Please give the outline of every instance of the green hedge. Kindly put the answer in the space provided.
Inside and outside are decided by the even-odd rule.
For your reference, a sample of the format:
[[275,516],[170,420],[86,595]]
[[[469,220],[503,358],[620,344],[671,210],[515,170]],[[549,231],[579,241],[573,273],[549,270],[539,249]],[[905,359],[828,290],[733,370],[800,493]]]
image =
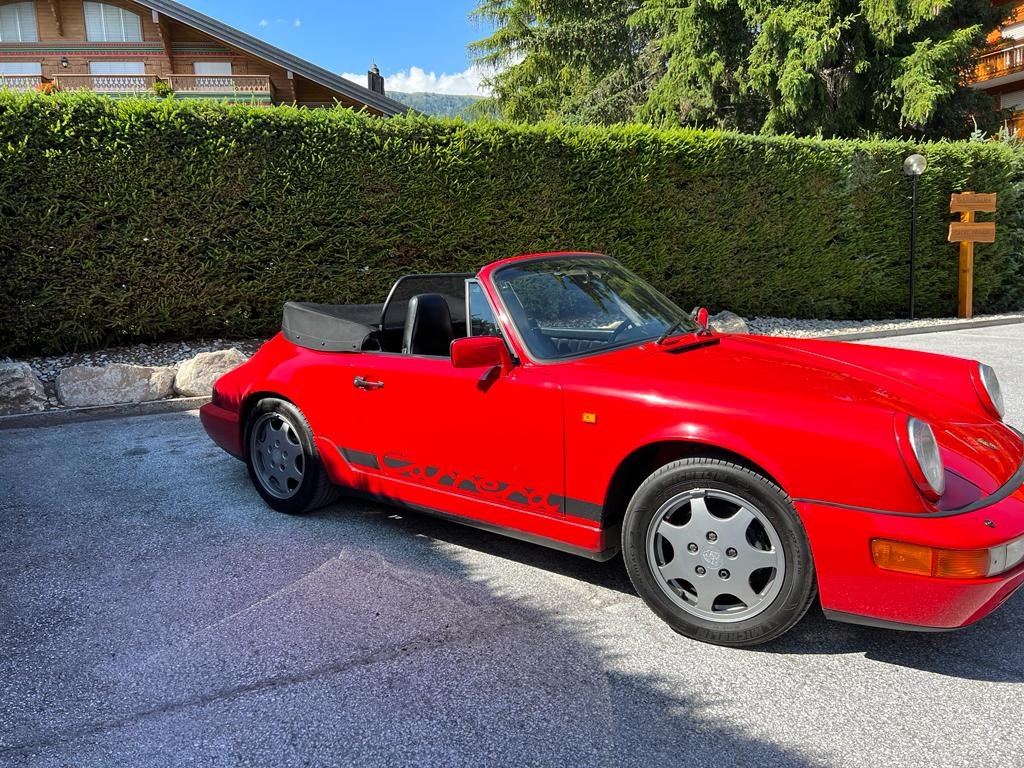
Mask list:
[[[335,302],[379,302],[396,276],[412,271],[467,270],[515,253],[559,249],[597,250],[615,255],[688,307],[701,303],[750,315],[878,318],[902,314],[906,303],[909,189],[900,161],[915,147],[899,141],[823,141],[637,127],[587,128],[464,123],[422,118],[374,119],[343,110],[247,107],[152,99],[114,101],[84,94],[28,95],[0,93],[0,353],[47,352],[142,340],[269,335],[278,326],[281,304],[289,299]],[[1002,143],[935,143],[918,146],[931,163],[920,185],[918,304],[920,314],[947,315],[955,311],[957,249],[945,241],[950,191],[967,189],[999,193],[998,242],[978,249],[975,299],[978,312],[1022,307],[1022,152]]]

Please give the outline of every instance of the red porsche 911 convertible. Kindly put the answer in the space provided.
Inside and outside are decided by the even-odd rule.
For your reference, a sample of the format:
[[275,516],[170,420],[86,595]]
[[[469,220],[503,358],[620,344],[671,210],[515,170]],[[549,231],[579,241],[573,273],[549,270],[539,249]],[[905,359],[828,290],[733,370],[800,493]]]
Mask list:
[[1005,424],[998,380],[989,366],[958,358],[837,342],[716,334],[707,328],[705,310],[691,316],[610,257],[586,253],[553,253],[503,259],[474,274],[408,275],[397,281],[383,305],[286,304],[282,331],[242,366],[222,377],[200,415],[206,431],[224,450],[246,462],[253,484],[269,506],[284,513],[308,513],[347,489],[599,560],[621,553],[635,589],[656,614],[682,635],[722,645],[751,645],[771,640],[794,626],[817,596],[830,619],[906,629],[951,629],[968,625],[994,610],[1024,582],[1024,448],[1021,434]]

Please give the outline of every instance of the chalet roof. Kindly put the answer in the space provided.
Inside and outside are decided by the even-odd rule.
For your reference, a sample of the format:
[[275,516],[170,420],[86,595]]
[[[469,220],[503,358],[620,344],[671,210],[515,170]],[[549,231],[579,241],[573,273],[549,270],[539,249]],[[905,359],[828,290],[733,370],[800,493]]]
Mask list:
[[373,108],[388,116],[407,113],[410,109],[407,105],[377,93],[232,27],[173,0],[134,0],[139,4],[165,15],[169,18],[204,32],[241,50],[271,62],[322,86],[340,93],[349,98]]

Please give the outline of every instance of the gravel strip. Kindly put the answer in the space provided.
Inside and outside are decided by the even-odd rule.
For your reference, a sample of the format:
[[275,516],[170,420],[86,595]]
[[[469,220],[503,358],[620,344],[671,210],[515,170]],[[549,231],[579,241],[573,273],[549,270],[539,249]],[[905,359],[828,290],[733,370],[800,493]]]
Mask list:
[[[200,353],[236,348],[249,357],[267,340],[262,339],[227,340],[223,339],[213,339],[185,342],[167,342],[121,346],[86,352],[77,352],[54,356],[41,356],[24,358],[41,381],[48,401],[46,410],[63,408],[56,394],[56,378],[62,369],[74,366],[104,366],[115,363],[148,366],[165,366],[178,365]],[[0,361],[11,361],[10,357],[0,357]]]
[[248,356],[252,355],[265,340],[261,339],[235,340],[214,339],[186,342],[167,342],[114,347],[88,352],[78,352],[55,356],[44,356],[24,358],[45,385],[54,382],[61,369],[73,366],[104,366],[115,363],[148,366],[167,366],[180,364],[200,353],[236,348]]
[[884,320],[825,320],[761,317],[748,318],[746,321],[751,333],[771,336],[812,337],[834,335],[855,332],[894,331],[912,328],[925,328],[939,326],[952,326],[986,320],[1017,319],[1024,321],[1024,313],[1012,313],[975,316],[971,321],[957,318],[894,319]]

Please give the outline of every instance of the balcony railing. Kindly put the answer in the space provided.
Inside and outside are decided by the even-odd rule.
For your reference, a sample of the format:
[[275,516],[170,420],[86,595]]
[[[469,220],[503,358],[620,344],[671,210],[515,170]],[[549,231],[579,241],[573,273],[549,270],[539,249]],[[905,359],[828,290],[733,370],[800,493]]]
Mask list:
[[[201,98],[243,100],[270,103],[273,97],[273,88],[269,75],[168,75],[161,77],[154,75],[120,74],[62,74],[53,78],[53,85],[60,90],[90,90],[100,94],[117,95],[155,93],[155,84],[158,80],[167,83],[177,98]],[[44,79],[39,76],[11,75],[0,75],[0,87],[3,87],[4,78],[11,82],[10,88],[33,89]]]
[[191,95],[224,96],[264,96],[269,97],[272,93],[272,85],[268,75],[184,75],[174,74],[164,77],[175,93],[187,98]]
[[44,80],[41,75],[22,75],[0,74],[0,89],[6,89],[22,91],[35,90]]
[[1015,73],[1024,70],[1024,43],[1011,46],[987,53],[978,58],[975,68],[975,80],[980,82]]
[[72,75],[59,75],[53,79],[60,90],[78,90],[85,89],[104,94],[144,93],[153,91],[153,87],[157,78],[153,75],[139,75],[131,74],[119,75],[115,74],[109,75],[76,74]]

